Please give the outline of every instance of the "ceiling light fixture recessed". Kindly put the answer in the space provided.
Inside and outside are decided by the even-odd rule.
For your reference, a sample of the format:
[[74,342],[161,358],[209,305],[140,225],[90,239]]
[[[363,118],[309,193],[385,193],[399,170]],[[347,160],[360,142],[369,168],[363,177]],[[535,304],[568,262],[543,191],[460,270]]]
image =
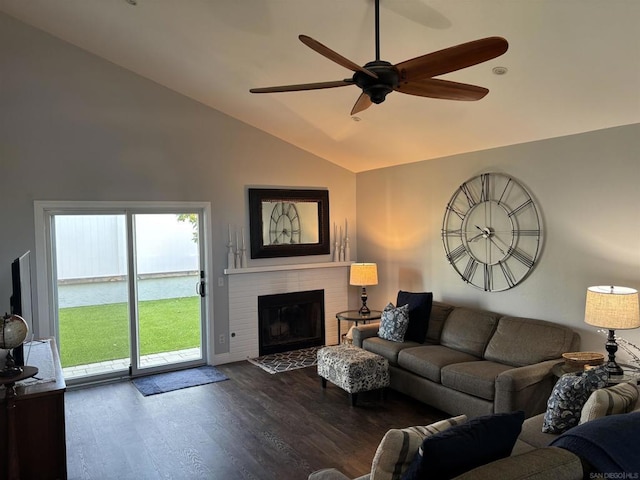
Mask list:
[[505,75],[508,71],[507,67],[497,66],[493,68],[492,71],[495,75]]
[[137,4],[137,0],[125,0],[127,3],[133,6],[136,6]]

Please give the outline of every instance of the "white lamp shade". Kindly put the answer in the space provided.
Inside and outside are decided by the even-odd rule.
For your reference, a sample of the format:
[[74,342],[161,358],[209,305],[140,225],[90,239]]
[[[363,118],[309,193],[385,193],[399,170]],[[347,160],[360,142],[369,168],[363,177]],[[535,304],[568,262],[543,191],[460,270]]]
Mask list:
[[637,290],[628,287],[610,286],[591,286],[587,291],[584,323],[595,326],[612,330],[628,329],[632,329],[640,327],[640,304]]
[[359,286],[378,285],[377,264],[375,263],[352,263],[350,270],[350,284]]

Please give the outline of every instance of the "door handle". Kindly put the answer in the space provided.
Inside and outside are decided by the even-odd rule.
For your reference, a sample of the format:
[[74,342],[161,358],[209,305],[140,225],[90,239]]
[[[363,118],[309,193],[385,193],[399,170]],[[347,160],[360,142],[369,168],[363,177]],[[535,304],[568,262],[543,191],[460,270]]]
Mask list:
[[201,297],[205,297],[205,290],[206,292],[204,276],[204,271],[200,271],[200,280],[196,285],[196,293]]

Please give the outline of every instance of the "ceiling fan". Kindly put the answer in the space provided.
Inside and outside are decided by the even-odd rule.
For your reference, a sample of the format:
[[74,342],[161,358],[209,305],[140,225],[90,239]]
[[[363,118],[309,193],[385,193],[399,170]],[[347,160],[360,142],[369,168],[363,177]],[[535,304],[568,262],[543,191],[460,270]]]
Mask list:
[[300,41],[318,53],[338,64],[354,72],[353,77],[344,80],[249,89],[251,93],[273,93],[333,88],[356,84],[362,91],[351,111],[351,116],[370,107],[372,103],[379,104],[385,100],[387,94],[394,91],[417,96],[453,100],[475,101],[482,98],[490,91],[484,87],[432,78],[484,62],[504,54],[508,48],[508,43],[503,37],[490,37],[465,43],[421,56],[394,65],[380,59],[379,4],[379,0],[375,0],[375,41],[376,59],[361,66],[335,52],[309,36],[299,35]]

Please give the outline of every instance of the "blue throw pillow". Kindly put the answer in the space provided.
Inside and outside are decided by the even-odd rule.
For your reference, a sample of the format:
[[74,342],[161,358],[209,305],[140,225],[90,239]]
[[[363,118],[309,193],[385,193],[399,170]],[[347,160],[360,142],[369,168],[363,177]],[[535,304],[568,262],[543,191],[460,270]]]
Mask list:
[[403,342],[409,321],[408,309],[408,305],[395,308],[393,304],[389,303],[384,309],[381,316],[381,320],[378,335],[381,338],[396,342]]
[[577,426],[553,440],[549,445],[566,449],[578,456],[589,464],[592,471],[610,475],[598,478],[637,478],[640,471],[640,449],[638,445],[640,426],[640,412],[631,412],[633,413],[611,415],[592,420]]
[[592,369],[572,374],[565,374],[557,381],[547,403],[547,409],[544,416],[542,432],[547,433],[560,434],[577,425],[580,419],[582,408],[593,391],[606,386],[608,379],[608,374],[604,365]]
[[440,480],[451,479],[469,470],[502,458],[509,457],[521,430],[525,417],[524,411],[509,413],[503,413],[477,417],[463,424],[452,427],[442,432],[426,438],[423,442],[410,467],[400,479],[404,480]]
[[405,338],[406,341],[414,341],[419,343],[423,343],[426,337],[431,310],[432,306],[433,296],[432,292],[410,292],[399,290],[397,297],[396,305],[400,306],[405,305],[409,305],[409,323]]

